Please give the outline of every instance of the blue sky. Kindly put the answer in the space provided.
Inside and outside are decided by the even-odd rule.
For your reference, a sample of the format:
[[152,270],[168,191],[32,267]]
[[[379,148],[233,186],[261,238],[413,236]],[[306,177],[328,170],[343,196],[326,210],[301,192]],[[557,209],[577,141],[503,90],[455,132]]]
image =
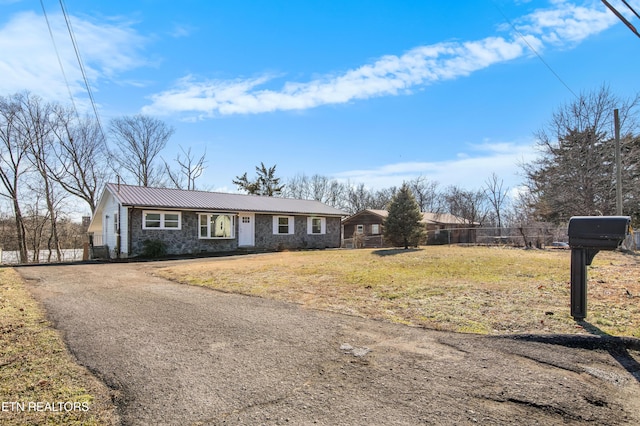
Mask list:
[[[162,157],[171,162],[181,146],[197,154],[207,150],[207,169],[196,185],[204,189],[235,190],[230,180],[262,162],[277,166],[278,174],[285,179],[301,173],[317,173],[379,189],[422,175],[441,184],[476,189],[494,172],[511,188],[520,184],[518,163],[535,158],[533,133],[546,123],[555,109],[575,99],[574,94],[595,90],[605,84],[618,96],[629,96],[639,91],[640,40],[599,1],[480,0],[459,2],[406,1],[241,1],[65,0],[66,5],[103,125],[116,116],[144,113],[158,117],[177,129]],[[26,89],[47,99],[68,103],[70,91],[79,108],[87,108],[88,100],[58,1],[43,0],[69,86],[65,84],[39,1],[0,0],[0,94],[6,95]],[[640,23],[620,1],[609,0],[639,28]],[[640,0],[628,1],[640,11]]]

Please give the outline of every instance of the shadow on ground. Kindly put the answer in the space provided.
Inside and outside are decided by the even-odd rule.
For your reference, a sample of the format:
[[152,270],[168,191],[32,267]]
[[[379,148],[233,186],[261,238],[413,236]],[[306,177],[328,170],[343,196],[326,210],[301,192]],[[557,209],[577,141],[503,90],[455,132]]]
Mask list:
[[582,327],[592,335],[531,335],[501,336],[496,338],[505,338],[520,341],[525,341],[543,343],[575,348],[591,350],[602,350],[606,351],[626,370],[640,383],[640,364],[629,352],[629,350],[640,351],[640,339],[629,337],[618,337],[610,335],[587,321],[576,321],[576,323]]
[[389,249],[384,249],[376,250],[372,251],[372,254],[383,257],[386,256],[396,255],[401,254],[421,251],[424,249],[416,248],[411,248],[407,249],[399,248],[391,248]]

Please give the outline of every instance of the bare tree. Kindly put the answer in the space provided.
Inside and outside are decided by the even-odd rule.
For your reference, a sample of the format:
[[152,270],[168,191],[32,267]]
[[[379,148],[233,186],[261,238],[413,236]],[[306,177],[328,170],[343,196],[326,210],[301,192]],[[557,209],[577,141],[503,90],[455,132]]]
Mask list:
[[496,224],[499,229],[501,229],[503,225],[502,220],[503,207],[507,198],[508,188],[503,188],[504,184],[503,180],[498,178],[497,174],[493,173],[485,182],[484,193],[493,210],[496,220]]
[[[31,261],[35,263],[39,261],[40,257],[40,253],[45,237],[45,230],[48,222],[50,224],[50,218],[46,209],[41,208],[41,201],[42,195],[37,191],[30,190],[29,194],[30,202],[26,203],[24,217],[26,234],[25,235],[28,248],[31,252]],[[49,252],[49,259],[51,256],[51,249]]]
[[[161,178],[163,170],[157,163],[158,156],[174,132],[174,129],[166,125],[163,121],[144,115],[139,114],[134,116],[126,116],[114,119],[110,122],[110,131],[115,143],[115,150],[110,153],[113,163],[126,171],[134,178],[138,185],[145,186],[161,185]],[[116,173],[121,173],[116,168]]]
[[407,182],[422,212],[440,213],[442,209],[442,198],[438,191],[438,182],[434,181],[430,181],[424,176],[421,175]]
[[0,141],[2,150],[0,152],[0,181],[4,189],[0,194],[9,199],[13,210],[19,258],[21,263],[26,263],[28,258],[25,223],[20,204],[21,190],[20,185],[21,177],[28,169],[26,162],[27,151],[28,147],[21,135],[20,123],[18,115],[20,111],[20,104],[23,98],[30,95],[24,93],[20,93],[9,97],[0,97]]
[[309,184],[310,198],[334,206],[338,206],[341,201],[340,199],[343,195],[345,187],[335,180],[329,178],[318,174],[315,174],[309,178]]
[[369,208],[373,209],[384,210],[388,210],[390,204],[394,198],[397,194],[398,188],[394,186],[372,191],[371,192],[371,200]]
[[541,155],[531,163],[523,165],[528,189],[534,198],[533,207],[538,218],[556,223],[564,223],[573,215],[587,215],[612,214],[615,210],[615,179],[613,131],[613,109],[619,109],[624,156],[622,173],[625,190],[624,211],[633,216],[640,216],[640,208],[637,202],[640,192],[633,182],[637,182],[638,156],[628,153],[637,152],[637,134],[638,128],[637,113],[640,106],[640,93],[626,99],[619,98],[611,93],[608,87],[604,86],[598,90],[581,96],[573,102],[559,108],[553,115],[549,123],[536,134]]
[[73,110],[58,108],[57,113],[58,124],[54,128],[57,140],[53,147],[57,160],[56,167],[48,166],[50,175],[64,190],[86,202],[89,206],[92,216],[95,212],[101,191],[109,177],[108,156],[104,135],[98,122],[88,116],[82,119],[76,119]]
[[175,161],[178,165],[178,171],[173,171],[168,163],[164,160],[165,170],[168,177],[174,186],[179,189],[196,190],[195,183],[196,179],[200,177],[204,171],[206,160],[206,151],[197,159],[192,155],[190,147],[186,152],[180,145],[180,149],[185,157],[181,158],[180,154],[176,155]]
[[331,178],[317,174],[310,176],[303,174],[299,174],[288,180],[283,191],[282,195],[286,197],[302,199],[311,199],[319,201],[334,207],[342,209],[347,207],[345,201],[347,189],[343,183]]
[[534,203],[534,198],[530,192],[526,189],[519,192],[515,195],[512,203],[506,214],[506,219],[509,227],[517,229],[523,239],[524,246],[527,247],[532,245],[533,235],[529,232],[535,223],[532,207]]
[[57,160],[54,154],[53,146],[54,134],[54,127],[57,123],[55,119],[57,105],[47,103],[37,96],[30,95],[21,98],[19,112],[17,116],[20,123],[22,137],[28,148],[28,157],[39,177],[38,186],[46,204],[47,216],[50,226],[50,235],[48,239],[49,261],[54,250],[58,261],[62,259],[57,229],[59,195],[56,189],[56,183],[49,172]]
[[347,211],[352,214],[356,213],[363,210],[373,208],[373,197],[370,191],[366,187],[364,183],[360,183],[356,185],[348,185],[347,198]]
[[471,190],[466,190],[457,186],[450,186],[447,191],[445,197],[449,213],[467,220],[473,223],[478,223],[482,224],[485,220],[487,215],[486,200],[486,196],[482,190],[475,191]]

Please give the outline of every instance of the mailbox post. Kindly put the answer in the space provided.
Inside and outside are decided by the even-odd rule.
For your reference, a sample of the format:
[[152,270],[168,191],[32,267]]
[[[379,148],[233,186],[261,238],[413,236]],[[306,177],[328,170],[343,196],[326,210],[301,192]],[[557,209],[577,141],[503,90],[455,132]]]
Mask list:
[[587,302],[587,266],[591,264],[594,257],[600,250],[616,250],[629,233],[631,219],[627,216],[577,216],[570,219],[568,228],[569,242],[571,249],[571,316],[576,320],[582,320],[586,318]]

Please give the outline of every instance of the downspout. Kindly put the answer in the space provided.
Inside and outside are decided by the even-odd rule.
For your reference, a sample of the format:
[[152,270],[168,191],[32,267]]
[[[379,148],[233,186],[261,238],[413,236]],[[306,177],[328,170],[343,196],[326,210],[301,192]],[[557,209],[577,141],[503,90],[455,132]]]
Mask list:
[[131,218],[132,218],[133,207],[129,207],[131,208],[127,208],[128,215],[128,219],[127,224],[128,224],[127,243],[127,254],[128,258],[131,254],[132,241],[132,222]]
[[121,254],[121,205],[122,204],[118,203],[118,216],[116,230],[116,258],[120,260]]

